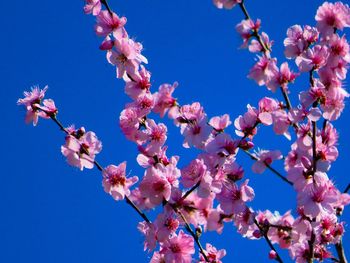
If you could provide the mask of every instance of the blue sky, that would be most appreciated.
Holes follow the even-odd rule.
[[[80,171],[67,165],[59,150],[64,141],[64,136],[51,121],[40,120],[37,128],[24,124],[24,110],[16,105],[17,99],[34,84],[49,85],[47,97],[54,99],[59,109],[59,118],[65,125],[74,124],[96,132],[104,147],[97,160],[104,165],[127,161],[130,174],[142,176],[142,171],[136,163],[137,148],[123,137],[118,126],[119,114],[129,100],[123,92],[123,82],[115,78],[115,70],[106,62],[104,53],[98,50],[100,40],[93,33],[94,18],[82,13],[83,1],[30,1],[18,0],[15,7],[12,1],[3,1],[2,6],[3,13],[0,17],[2,28],[0,75],[2,80],[0,91],[2,101],[3,121],[0,127],[3,149],[0,153],[1,166],[0,203],[0,262],[34,262],[38,263],[75,262],[148,262],[147,258],[151,256],[143,252],[143,239],[135,227],[141,218],[123,202],[116,202],[102,190],[100,173],[96,170]],[[127,31],[145,46],[144,54],[149,60],[148,68],[152,73],[153,92],[162,83],[180,82],[175,95],[182,104],[200,101],[209,116],[229,113],[232,119],[244,112],[248,103],[255,105],[262,96],[274,96],[281,99],[280,93],[272,94],[245,77],[254,62],[254,56],[245,50],[238,50],[241,41],[233,28],[243,17],[239,9],[224,11],[216,9],[209,0],[182,0],[172,1],[152,0],[118,1],[110,0],[111,7],[119,14],[128,17]],[[275,42],[273,53],[283,63],[283,41],[287,27],[296,24],[314,24],[314,14],[322,1],[288,1],[267,0],[263,1],[247,1],[247,7],[252,17],[261,19],[263,28]],[[296,203],[294,191],[269,172],[257,176],[250,171],[251,161],[243,155],[239,160],[245,166],[246,174],[255,190],[256,199],[252,204],[253,209],[286,211],[295,208]],[[241,238],[230,223],[221,237],[213,233],[204,234],[203,243],[210,242],[219,248],[226,247],[228,254],[224,262],[269,262],[267,256],[269,249],[264,241],[250,241]],[[349,181],[347,166],[350,154],[350,111],[347,107],[340,120],[335,123],[340,133],[339,157],[329,173],[341,190]],[[182,140],[178,130],[165,120],[169,126],[169,154],[181,155],[180,167],[189,162],[198,152],[179,147]],[[290,147],[283,137],[275,137],[269,128],[263,128],[255,142],[260,148],[275,149],[281,146],[285,154]],[[307,88],[307,81],[301,77],[292,87],[292,101],[296,102],[297,91]],[[350,248],[350,235],[344,239],[345,247]],[[285,251],[281,253],[286,262],[290,262]],[[343,218],[350,219],[350,212],[346,211]]]

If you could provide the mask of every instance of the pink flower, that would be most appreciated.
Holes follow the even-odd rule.
[[[154,224],[155,224],[156,228],[157,228],[156,235],[157,239],[159,242],[163,242],[169,238],[169,236],[173,235],[178,228],[179,226],[179,222],[176,218],[174,214],[174,212],[168,212],[166,211],[160,214],[159,214]]]
[[[65,145],[61,146],[61,150],[62,154],[66,157],[69,164],[78,167],[81,171],[84,168],[92,169],[94,167],[94,163],[95,155],[99,153],[102,149],[102,143],[98,139],[94,132],[88,131],[90,132],[85,132],[85,129],[83,127],[78,130],[66,136],[66,141]]]
[[[217,198],[220,204],[221,208],[225,214],[230,214],[242,212],[247,208],[245,203],[253,200],[255,195],[254,190],[250,187],[248,185],[249,180],[245,180],[245,181],[239,188],[235,183],[229,182],[225,183],[223,187],[221,193],[217,194]]]
[[[84,7],[84,10],[85,14],[93,14],[95,16],[99,15],[99,14],[101,10],[101,4],[100,0],[85,0],[86,4]]]
[[[218,8],[223,9],[221,8],[229,9],[233,8],[236,4],[238,4],[242,2],[242,0],[213,0],[214,5]]]
[[[119,37],[126,34],[124,28],[125,23],[126,25],[126,18],[124,17],[119,18],[117,14],[113,13],[112,15],[106,10],[100,12],[97,16],[97,23],[95,27],[96,34],[100,36],[106,36],[113,32],[114,36],[118,38]]]
[[[254,155],[259,159],[253,164],[252,169],[255,173],[256,173],[260,174],[264,172],[267,166],[267,165],[271,165],[271,163],[275,160],[277,160],[282,159],[282,155],[280,151],[279,150],[271,151],[263,150],[262,149]]]
[[[125,173],[126,166],[126,162],[124,162],[117,166],[113,165],[110,165],[103,170],[103,182],[102,182],[105,192],[106,192],[112,195],[112,197],[116,200],[121,200],[130,195],[130,190],[128,189],[138,181],[138,177],[136,176],[130,178],[126,178]]]
[[[145,132],[148,137],[149,144],[147,145],[146,150],[150,155],[154,155],[158,154],[161,150],[161,148],[164,144],[167,138],[167,126],[166,126],[162,123],[156,124],[154,120],[150,119],[147,119],[145,124],[146,128]]]
[[[194,159],[189,165],[185,167],[181,170],[182,178],[182,183],[184,187],[189,188],[193,186],[199,181],[200,181],[206,172],[207,169],[203,161],[203,160],[198,159]]]
[[[273,112],[272,117],[273,115],[273,129],[275,133],[279,135],[284,135],[289,141],[291,138],[290,134],[288,131],[289,127],[291,123],[288,117],[288,115],[286,111],[281,109]]]
[[[121,113],[119,119],[120,123],[120,127],[126,138],[137,143],[138,144],[142,144],[147,140],[147,136],[143,131],[139,129],[141,125],[139,124],[143,122],[142,116],[139,116],[139,112],[137,108],[133,107],[126,107]]]
[[[164,200],[169,201],[171,194],[171,185],[161,170],[154,167],[149,167],[146,171],[142,181],[139,186],[142,196],[149,199],[150,203],[154,206],[161,204]]]
[[[43,101],[43,105],[37,107],[41,110],[42,110],[42,114],[40,114],[40,117],[46,118],[50,118],[52,116],[56,115],[58,111],[58,110],[55,105],[54,101],[51,99],[46,99]]]
[[[156,113],[160,114],[160,117],[164,117],[164,116],[169,109],[171,111],[172,108],[176,107],[176,99],[172,97],[172,95],[175,89],[178,85],[178,84],[179,83],[175,82],[171,85],[172,84],[163,84],[159,87],[159,91],[154,94],[156,102],[153,111]]]
[[[150,82],[151,74],[149,71],[147,71],[143,65],[141,65],[141,69],[139,70],[139,74],[136,74],[133,79],[134,80],[130,80],[130,78],[124,75],[126,83],[125,88],[125,93],[133,99],[136,100],[141,96],[144,95],[149,92],[149,91],[151,84]]]
[[[255,80],[259,86],[261,86],[265,85],[278,73],[278,69],[276,65],[277,61],[275,58],[269,58],[264,56],[260,57],[258,56],[259,60],[251,69],[248,75],[248,77]]]
[[[220,116],[212,117],[209,122],[209,125],[213,127],[217,132],[222,132],[232,123],[228,114],[224,114],[226,115]]]
[[[117,66],[117,77],[122,78],[125,74],[129,74],[132,78],[138,74],[138,70],[140,63],[147,63],[147,59],[141,54],[142,49],[142,45],[130,39],[126,38],[122,38],[120,39],[116,39],[114,42],[115,49],[107,51],[107,58],[108,62],[112,64]]]
[[[164,255],[159,253],[160,252],[154,252],[154,253],[151,259],[150,263],[166,263]]]
[[[350,27],[350,11],[349,6],[344,4],[340,2],[332,3],[326,2],[318,8],[315,18],[317,22],[317,26],[320,31],[324,36],[328,36],[332,34],[336,28],[337,29],[342,30],[346,27]]]
[[[255,135],[257,131],[256,126],[259,121],[258,118],[258,110],[252,107],[248,104],[247,107],[248,110],[243,116],[241,115],[235,119],[234,124],[236,131],[235,131],[238,136],[243,137],[245,136],[251,138]]]
[[[39,89],[38,85],[31,88],[31,92],[24,91],[24,96],[26,97],[22,99],[18,99],[17,104],[17,105],[21,105],[25,106],[27,111],[25,119],[25,122],[28,123],[33,122],[33,125],[36,126],[38,122],[38,118],[41,117],[46,117],[48,116],[44,112],[40,111],[41,100],[43,99],[48,88],[48,86],[45,86],[43,90]],[[51,100],[46,102],[47,104],[54,105],[53,101]]]
[[[246,48],[248,45],[250,38],[253,36],[254,32],[258,32],[260,28],[261,24],[261,23],[260,19],[258,19],[254,22],[253,20],[249,19],[245,19],[236,25],[236,31],[239,33],[243,40],[243,45],[242,43],[241,48]]]
[[[143,221],[138,224],[138,229],[145,237],[144,246],[144,250],[147,250],[151,251],[155,249],[157,244],[156,235],[156,228],[154,224]]]
[[[307,42],[306,44],[303,37],[303,30],[300,25],[295,25],[287,29],[287,37],[284,41],[285,51],[284,53],[287,58],[294,58],[298,56],[304,51],[307,46]]]
[[[324,102],[321,105],[321,107],[324,112],[323,113],[323,117],[328,120],[332,121],[338,119],[342,112],[345,106],[345,105],[344,101],[346,97],[350,97],[348,96],[350,95],[342,93],[342,89],[337,89],[333,88],[326,91],[325,98]]]
[[[213,246],[211,244],[207,243],[206,246],[205,253],[210,263],[222,263],[221,259],[226,255],[226,250],[224,249],[218,250]],[[203,256],[204,255],[200,254],[200,261],[199,259],[198,263],[205,263],[207,262]]]
[[[206,146],[206,151],[210,153],[214,153],[220,156],[221,157],[225,157],[236,154],[239,146],[238,141],[234,141],[229,134],[225,133],[219,133],[213,140],[209,141],[207,145]]]
[[[298,66],[300,71],[302,72],[306,72],[311,70],[314,69],[316,70],[326,65],[329,54],[329,49],[325,46],[324,46],[317,45],[313,47],[308,49],[298,57],[296,59],[296,63]]]
[[[165,241],[162,245],[160,253],[165,255],[165,262],[174,263],[191,263],[192,261],[192,256],[195,252],[194,245],[194,241],[192,237],[186,234],[181,230],[180,230],[179,234],[173,236]]]
[[[280,68],[280,72],[277,72],[277,73],[270,82],[267,83],[267,87],[272,91],[275,92],[278,87],[282,87],[285,90],[287,90],[287,86],[289,83],[293,83],[297,76],[298,75],[290,70],[287,62],[283,62],[285,63],[282,63]]]
[[[337,194],[334,190],[334,187],[330,180],[323,179],[318,182],[312,183],[305,186],[304,190],[302,192],[298,192],[298,206],[303,208],[304,214],[312,218],[318,218],[322,216],[334,213],[334,205],[338,198]]]
[[[183,144],[184,148],[190,148],[191,145],[199,149],[204,149],[206,143],[210,137],[211,132],[211,128],[207,123],[207,122],[206,118],[204,118],[199,121],[195,121],[191,123],[187,124],[181,126],[181,134],[183,134],[185,138]]]

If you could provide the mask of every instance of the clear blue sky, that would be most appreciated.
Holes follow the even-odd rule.
[[[114,69],[106,62],[104,53],[98,50],[100,40],[93,33],[94,18],[83,14],[83,1],[2,1],[0,18],[2,29],[0,75],[2,80],[0,93],[3,116],[0,131],[3,147],[0,153],[1,166],[0,201],[0,262],[33,262],[37,263],[80,262],[148,262],[149,255],[143,252],[143,239],[135,227],[141,218],[123,202],[117,203],[102,190],[100,174],[96,169],[82,172],[67,165],[59,149],[65,137],[51,121],[40,120],[37,128],[24,124],[24,110],[16,105],[17,99],[34,84],[49,85],[47,96],[54,99],[59,109],[59,117],[66,126],[73,123],[94,131],[103,142],[104,149],[97,159],[104,165],[127,161],[130,174],[142,176],[142,170],[136,164],[137,147],[125,140],[119,129],[118,122],[119,114],[129,100],[123,92],[123,82],[116,79]],[[238,48],[241,42],[233,27],[244,17],[238,8],[230,11],[220,11],[213,6],[210,0],[180,0],[174,1],[152,0],[134,0],[122,1],[110,0],[110,5],[118,14],[128,16],[127,31],[145,46],[144,54],[149,60],[148,69],[152,72],[153,92],[161,83],[178,81],[180,85],[175,94],[182,104],[198,101],[202,102],[209,116],[229,113],[232,119],[244,112],[248,103],[255,105],[262,96],[276,96],[246,78],[249,68],[253,63],[254,56]],[[314,17],[317,7],[323,2],[299,0],[289,1],[266,0],[262,1],[245,1],[253,18],[262,18],[262,27],[275,41],[274,53],[282,63],[283,41],[287,27],[296,24],[314,24]],[[252,204],[254,209],[265,209],[278,210],[282,213],[289,209],[295,209],[295,194],[292,189],[268,172],[257,176],[250,171],[251,161],[241,155],[240,162],[246,166],[246,177],[250,178],[256,194],[256,199]],[[219,248],[226,247],[228,254],[224,262],[269,262],[267,255],[269,250],[264,240],[250,241],[241,238],[230,223],[221,237],[212,232],[204,235],[203,242],[208,241]],[[336,125],[340,134],[339,159],[332,167],[330,175],[342,190],[349,181],[348,169],[350,150],[350,111],[348,106]],[[179,147],[182,138],[176,128],[169,124],[169,153],[181,155],[180,168],[190,161],[197,153]],[[287,141],[282,137],[273,137],[270,128],[264,128],[256,139],[256,145],[261,148],[274,149],[282,145],[285,153],[288,149]],[[290,89],[297,91],[308,86],[306,80],[301,78]],[[345,247],[350,248],[350,236],[348,233],[344,241]],[[285,252],[281,252],[286,262],[290,262]],[[348,210],[344,215],[350,222],[350,214]],[[292,101],[296,102],[296,92],[292,96]]]

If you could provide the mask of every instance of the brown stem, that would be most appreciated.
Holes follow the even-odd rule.
[[[266,167],[280,178],[284,181],[290,185],[292,185],[294,184],[290,181],[284,176],[274,168],[270,165],[268,163],[264,163]],[[258,158],[248,151],[246,150],[243,151],[252,159],[256,161],[259,161],[259,158]]]
[[[283,263],[283,262],[280,256],[277,251],[268,237],[267,232],[267,231],[260,226],[256,219],[254,219],[254,222],[255,224],[258,228],[261,233],[264,237],[270,248],[272,250],[276,253],[276,258],[275,260],[281,263]]]
[[[312,263],[314,259],[314,245],[316,236],[315,235],[314,230],[312,230],[311,238],[308,242],[309,246],[309,252],[308,263]]]
[[[344,250],[342,242],[342,240],[340,240],[339,243],[335,244],[335,247],[339,258],[339,262],[342,263],[348,263]]]
[[[194,239],[198,247],[200,252],[203,256],[206,262],[210,262],[200,242],[199,237],[192,229],[187,221],[185,217],[180,210],[175,207],[172,206],[172,207],[176,213],[180,216],[183,221],[185,225],[186,230],[189,232]]]
[[[125,199],[128,204],[147,222],[149,223],[151,222],[145,214],[137,207],[135,203],[126,196],[125,195]],[[50,117],[56,124],[60,129],[61,130],[67,134],[69,134],[69,133],[59,120],[57,119],[56,115],[55,115],[48,113],[47,113]],[[94,159],[94,163],[98,170],[102,172],[104,171],[104,168],[95,160]],[[85,154],[89,154],[88,153],[84,147],[81,147]]]
[[[109,6],[108,2],[106,1],[108,0],[102,0],[100,1],[102,5],[103,4],[111,16],[113,13],[110,7]]]
[[[186,199],[193,191],[199,187],[200,183],[200,181],[198,181],[195,185],[184,194],[178,202],[179,203],[180,203]]]

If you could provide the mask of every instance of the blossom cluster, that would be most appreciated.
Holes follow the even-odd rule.
[[[120,114],[119,125],[125,137],[136,145],[138,150],[137,161],[144,170],[143,178],[126,176],[126,162],[102,168],[94,158],[103,148],[95,133],[82,128],[76,129],[72,126],[65,128],[56,120],[57,110],[52,100],[43,100],[46,89],[33,88],[32,92],[25,92],[25,98],[17,101],[27,109],[26,121],[36,125],[39,117],[53,119],[66,134],[65,144],[60,148],[69,164],[80,169],[97,167],[101,172],[104,190],[116,200],[127,200],[145,220],[138,224],[138,230],[145,236],[144,249],[153,252],[151,263],[170,262],[193,263],[197,243],[199,254],[195,262],[220,263],[226,254],[224,249],[219,250],[209,243],[202,249],[199,239],[203,231],[215,231],[222,234],[225,223],[233,224],[242,236],[253,240],[263,238],[283,249],[287,249],[294,260],[301,263],[334,258],[330,246],[339,244],[345,231],[345,224],[340,217],[345,206],[350,203],[350,195],[341,192],[328,176],[329,169],[338,156],[338,132],[331,122],[339,118],[345,106],[344,100],[349,96],[344,87],[350,56],[350,47],[345,36],[339,33],[346,27],[350,27],[350,7],[340,2],[323,4],[316,12],[316,27],[295,25],[289,28],[284,42],[286,58],[295,62],[295,71],[290,62],[277,63],[277,58],[272,56],[273,42],[265,32],[261,32],[261,20],[253,20],[245,13],[246,18],[236,25],[236,29],[244,42],[241,47],[256,55],[257,61],[249,71],[248,77],[273,92],[281,90],[284,101],[268,97],[261,98],[256,107],[247,104],[247,111],[232,121],[228,114],[209,118],[200,102],[182,105],[173,95],[179,83],[161,84],[156,92],[151,91],[151,74],[146,67],[148,60],[143,54],[143,45],[129,36],[126,28],[127,18],[119,16],[110,9],[106,1],[87,0],[83,11],[96,17],[95,34],[103,38],[99,49],[106,53],[106,60],[116,68],[116,77],[125,81],[125,92],[131,100]],[[255,197],[254,189],[249,185],[249,180],[244,178],[244,170],[237,160],[237,155],[242,152],[248,154],[254,161],[251,170],[258,175],[271,168],[273,163],[283,159],[286,177],[278,174],[285,181],[293,186],[297,195],[296,215],[289,211],[282,213],[256,210],[248,205]],[[179,167],[180,156],[167,156],[168,129],[166,124],[155,120],[167,116],[183,136],[183,148],[196,148],[200,153],[185,166]],[[283,155],[280,150],[261,150],[255,146],[254,139],[260,129],[270,125],[276,135],[284,135],[291,143],[291,150]],[[308,89],[299,93],[297,106],[293,106],[289,98],[290,86],[300,75],[307,73],[309,77]],[[215,7],[229,9],[238,5],[245,10],[244,2],[237,0],[213,0]],[[142,213],[157,208],[161,210],[153,222]],[[272,249],[268,254],[269,258],[282,262],[276,250]],[[235,135],[231,135],[230,129],[234,129]]]

